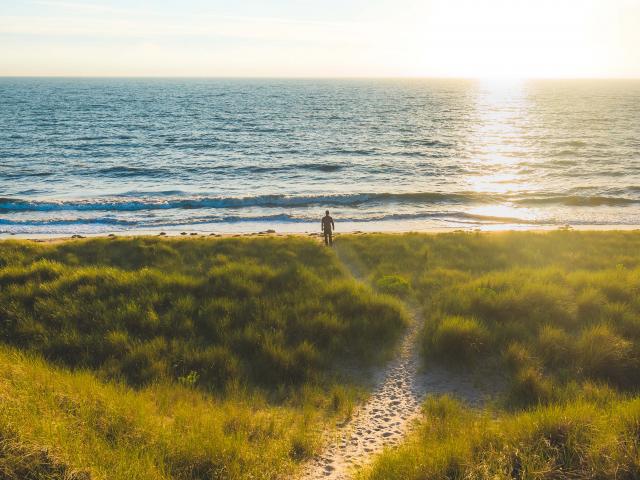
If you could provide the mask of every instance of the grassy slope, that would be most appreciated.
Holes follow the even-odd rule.
[[[417,430],[397,450],[388,450],[381,454],[371,468],[359,473],[358,479],[410,480],[415,479],[570,479],[637,479],[640,471],[640,455],[638,444],[640,417],[640,399],[620,398],[613,394],[607,395],[600,391],[577,398],[573,402],[544,405],[518,412],[504,413],[470,410],[448,397],[430,398],[425,402],[423,419]]]
[[[272,478],[292,468],[298,457],[314,447],[315,437],[306,429],[316,427],[321,420],[321,412],[310,409],[270,406],[260,399],[230,396],[223,400],[216,400],[193,389],[177,385],[161,384],[137,390],[121,385],[105,384],[88,372],[71,372],[52,367],[41,359],[2,346],[0,350],[0,395],[2,402],[0,413],[0,478],[78,478],[131,479]]]
[[[428,318],[422,336],[425,358],[469,368],[481,365],[503,369],[511,380],[510,390],[494,412],[470,412],[446,399],[429,401],[422,430],[398,452],[383,455],[368,476],[372,478],[456,478],[464,476],[531,477],[566,475],[589,477],[597,474],[609,478],[638,474],[638,404],[632,398],[640,385],[640,236],[636,233],[555,232],[543,233],[468,234],[342,237],[340,247],[345,256],[368,272],[379,288],[400,296],[413,296],[423,305]]]
[[[134,239],[101,239],[46,245],[23,242],[0,242],[0,339],[7,345],[0,352],[0,394],[4,399],[0,413],[0,472],[7,478],[23,478],[28,471],[35,479],[86,471],[95,478],[275,478],[312,453],[323,420],[348,413],[354,390],[337,383],[330,370],[337,360],[368,362],[389,352],[407,319],[397,302],[370,292],[347,276],[332,252],[304,239]],[[54,367],[32,355],[40,355],[59,366]]]

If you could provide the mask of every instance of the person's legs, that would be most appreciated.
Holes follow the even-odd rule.
[[[324,235],[324,239],[325,245],[327,245],[328,247],[329,243],[328,236],[329,235],[325,230]]]
[[[328,234],[329,238],[329,245],[332,246],[332,234],[331,230]]]

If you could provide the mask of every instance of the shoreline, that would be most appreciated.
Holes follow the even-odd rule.
[[[0,241],[15,240],[28,240],[48,243],[80,239],[103,238],[124,238],[147,237],[172,238],[209,238],[256,237],[322,237],[320,230],[277,230],[282,224],[276,224],[265,230],[248,231],[244,230],[232,231],[218,231],[174,229],[137,230],[77,234],[65,233],[58,234],[52,233],[16,234],[0,233]],[[460,232],[475,233],[528,232],[546,232],[562,230],[577,231],[605,231],[609,232],[618,231],[640,231],[640,225],[512,225],[499,224],[468,227],[435,227],[409,228],[378,228],[352,228],[334,231],[334,238],[343,235],[392,234],[436,234]],[[370,227],[380,227],[379,223]]]

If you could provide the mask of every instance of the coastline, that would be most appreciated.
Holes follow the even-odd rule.
[[[318,227],[315,231],[310,228],[304,230],[287,228],[286,224],[273,224],[264,229],[249,230],[245,229],[218,231],[173,229],[137,230],[73,234],[66,233],[62,234],[47,233],[37,234],[16,234],[0,233],[0,241],[13,240],[29,240],[48,243],[93,238],[133,238],[138,237],[195,238],[270,237],[323,237]],[[458,232],[495,233],[519,231],[520,232],[545,232],[561,230],[582,231],[640,231],[640,225],[593,224],[589,225],[508,225],[504,224],[467,227],[458,227],[422,226],[422,228],[404,228],[397,224],[392,228],[378,224],[372,224],[338,223],[338,227],[344,227],[334,231],[334,237],[345,235],[384,234],[397,235],[412,233],[423,234],[437,234]]]

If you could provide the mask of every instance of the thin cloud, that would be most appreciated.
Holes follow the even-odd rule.
[[[220,12],[202,12],[196,16],[192,15],[185,16],[177,15],[184,20],[201,20],[204,18],[211,20],[227,20],[240,22],[263,23],[269,23],[309,25],[340,28],[352,28],[355,26],[362,25],[362,22],[328,21],[323,21],[311,19],[297,18],[262,16],[247,16],[231,15]],[[144,18],[153,17],[171,19],[175,19],[176,15],[148,9],[134,9],[118,8],[102,5],[87,3],[80,3],[52,0],[33,0],[31,4],[59,7],[67,10],[102,13],[110,13],[127,16],[143,16]]]
[[[152,18],[141,19],[124,17],[102,18],[87,16],[68,17],[64,16],[0,16],[0,34],[24,35],[50,37],[112,38],[116,39],[139,38],[213,38],[279,40],[289,41],[320,42],[333,46],[337,42],[362,43],[373,27],[366,25],[346,25],[296,22],[279,19],[251,19],[243,17],[201,17],[197,19],[183,18],[176,19]]]

